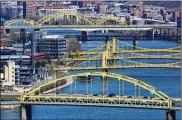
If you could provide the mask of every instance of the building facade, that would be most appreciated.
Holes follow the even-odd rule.
[[[49,56],[51,59],[55,59],[60,58],[65,54],[66,50],[66,38],[62,36],[54,35],[48,35],[46,36],[45,36],[37,42],[37,50],[38,52],[42,52],[46,54],[45,55]]]
[[[7,61],[6,65],[3,66],[3,72],[4,76],[3,74],[4,79],[2,81],[2,86],[4,87],[8,86],[6,87],[11,87],[15,85],[15,62],[13,61],[9,61],[11,60]]]
[[[26,82],[31,82],[32,80],[32,76],[33,74],[31,66],[31,57],[27,55],[1,55],[1,59],[0,63],[2,68],[3,66],[1,65],[6,65],[7,61],[13,61],[15,65],[15,82],[18,84],[22,84]]]
[[[4,49],[6,46],[6,41],[4,40],[0,40],[0,45],[1,49]]]
[[[43,16],[53,14],[58,12],[62,13],[60,12],[66,13],[64,12],[69,13],[76,13],[77,11],[77,9],[62,9],[58,7],[53,7],[55,8],[51,7],[46,7],[48,8],[44,8],[37,10],[37,15],[39,16]]]
[[[8,2],[2,2],[0,3],[1,5],[1,9],[0,7],[1,13],[1,18],[5,18],[3,19],[8,20],[15,18],[22,18],[23,16],[23,6],[17,6],[16,2],[10,2],[6,1]]]

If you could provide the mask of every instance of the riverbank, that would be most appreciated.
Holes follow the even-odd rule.
[[[74,80],[72,79],[66,79],[66,83],[65,84],[60,86],[56,88],[54,88],[50,90],[43,92],[43,94],[51,93],[59,89],[61,89],[68,86],[72,84]]]
[[[5,110],[14,109],[20,106],[21,105],[1,105],[1,109]]]
[[[66,79],[66,83],[62,85],[58,86],[56,87],[58,88],[55,88],[48,90],[42,93],[44,94],[51,93],[55,91],[66,87],[70,85],[74,82],[74,80],[70,78],[71,79]],[[1,105],[1,110],[7,110],[14,109],[20,106],[18,105]],[[49,81],[52,81],[50,80],[47,80],[43,81],[35,82],[33,85],[33,89],[38,86],[43,84]],[[15,93],[19,94],[22,93],[23,95],[23,91],[25,91],[22,87],[21,91],[20,89],[17,91],[20,91]],[[64,77],[65,75],[61,76],[58,77]],[[66,73],[65,71],[64,73]]]

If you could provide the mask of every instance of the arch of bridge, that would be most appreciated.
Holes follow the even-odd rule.
[[[123,24],[125,23],[125,19],[123,18],[118,18],[114,17],[116,18],[110,17],[103,17],[97,20],[95,20],[91,19],[86,16],[76,12],[57,12],[57,13],[49,15],[46,16],[42,18],[37,21],[32,20],[28,19],[13,19],[6,22],[5,21],[5,26],[9,26],[13,24],[14,23],[18,22],[22,22],[29,25],[33,26],[37,25],[35,26],[42,26],[44,23],[49,21],[59,16],[70,15],[77,17],[84,20],[91,25],[100,25],[104,24],[105,21],[109,20],[113,20],[117,22],[123,23]]]
[[[55,18],[59,16],[70,15],[80,18],[84,20],[91,25],[94,25],[94,21],[93,20],[88,18],[88,17],[78,13],[74,12],[57,12],[57,13],[46,16],[37,21],[36,24],[40,26],[46,22],[47,22],[53,19],[54,18]]]
[[[33,89],[25,94],[24,95],[24,96],[28,96],[36,92],[37,91],[38,91],[43,87],[50,85],[57,82],[58,81],[59,81],[75,77],[84,76],[97,76],[108,77],[115,78],[119,80],[123,80],[127,82],[131,83],[135,85],[137,85],[147,90],[153,94],[154,94],[160,98],[163,99],[168,99],[169,97],[167,95],[160,91],[148,84],[136,79],[126,76],[118,74],[106,72],[87,72],[85,73],[79,73],[68,76],[66,76],[53,80],[52,80],[41,85]]]
[[[34,20],[26,19],[11,19],[13,20],[6,21],[4,24],[4,26],[10,26],[15,23],[20,22],[27,24],[31,26],[34,26],[35,25],[35,21]]]

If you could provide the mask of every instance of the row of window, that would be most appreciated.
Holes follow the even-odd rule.
[[[62,45],[41,45],[36,48],[46,48],[44,47],[48,48],[56,49],[62,47],[63,47],[63,48],[67,46],[64,44]],[[53,47],[54,47],[55,48],[53,48]]]
[[[67,48],[63,47],[56,48],[52,46],[51,48],[47,47],[41,47],[36,50],[42,50],[49,51],[47,50],[51,51],[50,50],[54,51],[61,50],[67,50],[65,49]]]
[[[62,41],[58,40],[53,40],[49,41],[38,41],[38,43],[42,43],[40,44],[45,43],[55,44],[62,43],[66,43],[66,40],[63,41],[62,39]]]
[[[43,45],[39,45],[36,47],[54,47],[52,46],[58,47],[62,47],[62,46],[66,47],[66,44],[54,44],[48,45],[48,43],[45,45],[41,44]]]
[[[37,42],[38,46],[40,44],[64,44],[62,43],[66,44],[66,41],[39,41]]]

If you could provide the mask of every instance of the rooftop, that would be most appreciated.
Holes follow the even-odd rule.
[[[23,47],[23,44],[13,44],[13,47]]]
[[[15,62],[11,60],[8,60],[7,63],[15,64]]]
[[[12,59],[15,58],[13,59],[20,58],[30,58],[30,56],[26,55],[1,55],[1,59]]]
[[[42,38],[47,39],[52,39],[50,38],[55,39],[60,38],[64,38],[64,36],[58,35],[46,35]]]

